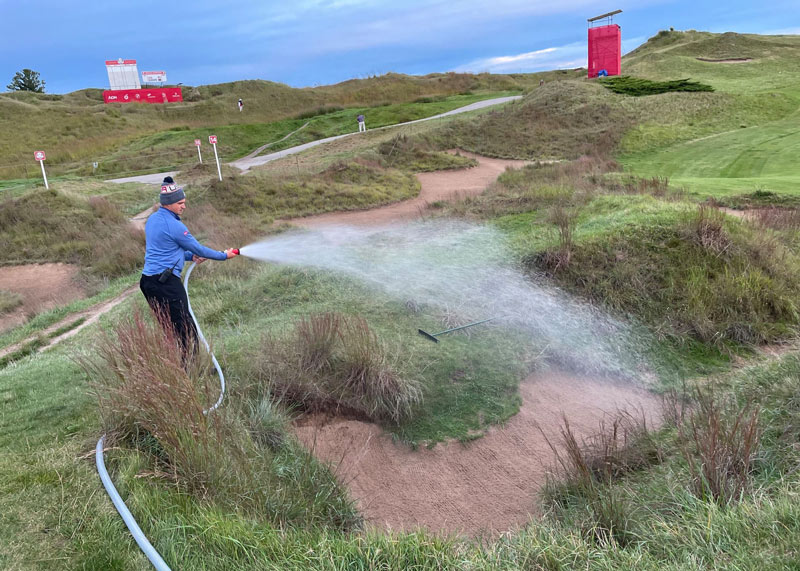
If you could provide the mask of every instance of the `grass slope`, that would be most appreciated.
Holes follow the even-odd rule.
[[[0,143],[0,153],[4,158],[0,167],[0,178],[35,177],[37,164],[30,164],[30,148],[47,149],[50,168],[60,165],[73,170],[81,166],[85,175],[92,162],[120,158],[114,154],[121,149],[142,154],[152,146],[157,158],[163,136],[175,143],[190,143],[185,155],[192,155],[191,141],[198,136],[205,141],[210,128],[218,129],[223,153],[234,159],[299,127],[291,120],[299,116],[324,115],[331,107],[360,109],[390,104],[412,104],[416,100],[463,95],[453,106],[476,93],[516,92],[538,83],[538,76],[531,74],[514,75],[466,74],[451,73],[419,77],[393,74],[329,86],[298,89],[268,81],[245,81],[183,89],[185,102],[168,105],[103,105],[101,90],[93,89],[62,95],[39,94],[23,92],[0,94],[0,125],[18,135]],[[370,111],[375,127],[383,121],[391,122],[392,112]],[[394,111],[394,116],[421,116],[413,104],[408,111]],[[241,97],[245,102],[245,112],[239,113],[235,102]],[[282,122],[275,127],[263,124]]]
[[[650,78],[690,77],[710,84],[725,94],[729,102],[724,117],[709,117],[707,112],[692,116],[677,114],[676,125],[652,120],[641,124],[623,140],[623,164],[633,172],[646,176],[669,176],[673,183],[704,196],[723,196],[750,192],[759,189],[795,194],[800,186],[800,170],[793,158],[798,152],[797,126],[800,109],[800,39],[796,36],[757,36],[728,33],[720,35],[695,32],[663,32],[626,57],[626,72]],[[697,56],[713,59],[736,58],[752,58],[744,63],[729,64],[698,61]],[[656,144],[646,144],[647,139],[655,139]]]

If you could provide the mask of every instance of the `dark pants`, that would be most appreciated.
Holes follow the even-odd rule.
[[[171,274],[165,283],[159,283],[159,274],[149,276],[142,275],[140,282],[140,288],[152,309],[161,320],[168,320],[182,345],[185,357],[194,354],[197,348],[197,331],[188,309],[188,301],[186,292],[179,277]]]

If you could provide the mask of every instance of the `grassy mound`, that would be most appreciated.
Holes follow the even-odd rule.
[[[12,140],[0,142],[0,153],[5,159],[0,166],[0,178],[10,178],[36,176],[36,165],[29,166],[29,148],[46,148],[51,172],[87,173],[93,161],[98,161],[106,173],[155,166],[176,166],[190,162],[195,151],[192,142],[195,137],[206,141],[212,129],[220,138],[220,152],[227,157],[237,158],[265,143],[279,139],[303,124],[306,119],[297,118],[321,110],[325,126],[332,121],[354,131],[356,114],[367,109],[368,127],[396,122],[398,117],[417,118],[448,110],[486,97],[487,93],[518,92],[539,82],[537,74],[496,75],[447,73],[420,77],[392,74],[313,88],[294,88],[273,82],[257,80],[194,87],[182,86],[184,102],[169,105],[103,104],[101,91],[92,89],[61,95],[26,93],[0,93],[0,126],[18,133]],[[413,104],[416,99],[441,96],[453,99]],[[240,114],[236,104],[239,97],[245,101],[245,111]],[[331,107],[342,107],[345,111],[326,113]],[[162,134],[172,141],[169,145],[160,138]],[[380,109],[381,105],[391,105],[394,109]],[[330,127],[320,128],[327,134]]]
[[[460,148],[488,156],[508,158],[576,158],[582,155],[608,156],[621,139],[632,118],[626,110],[610,101],[591,85],[568,81],[559,81],[546,84],[527,95],[523,100],[486,113],[476,118],[452,121],[434,133],[431,138],[442,148]]]
[[[296,175],[280,176],[267,171],[258,171],[245,176],[232,174],[221,181],[215,180],[209,183],[203,199],[222,212],[247,216],[251,214],[267,221],[275,219],[316,214],[333,211],[364,209],[415,197],[419,191],[419,184],[413,176],[393,169],[386,169],[363,162],[336,162],[321,172],[314,174],[300,173]]]
[[[78,264],[87,269],[90,274],[100,277],[112,277],[125,274],[141,264],[144,254],[144,237],[142,232],[131,228],[125,216],[105,198],[97,197],[87,200],[66,196],[54,191],[37,190],[21,198],[6,200],[0,203],[0,241],[7,246],[3,250],[1,260],[8,263],[61,262]]]
[[[376,150],[384,165],[412,172],[427,172],[468,167],[477,165],[476,161],[457,154],[455,155],[437,151],[434,145],[420,137],[413,138],[405,135],[399,135],[380,144]]]
[[[529,268],[545,270],[567,288],[613,310],[636,316],[652,324],[658,330],[693,336],[709,344],[737,343],[758,344],[784,340],[795,334],[800,316],[797,303],[800,287],[796,277],[800,267],[800,259],[774,239],[709,207],[701,206],[696,210],[655,204],[651,199],[631,200],[611,197],[587,204],[587,209],[595,212],[612,209],[605,217],[601,215],[590,223],[596,225],[604,217],[608,226],[584,236],[579,235],[569,246],[569,257],[566,261],[557,248],[531,254],[526,259]]]

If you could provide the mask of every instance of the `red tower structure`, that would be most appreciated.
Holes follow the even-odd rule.
[[[588,19],[589,26],[588,33],[588,77],[593,78],[603,75],[612,76],[619,75],[621,71],[621,28],[617,25],[612,23],[613,16],[623,11],[618,10]],[[595,26],[596,22],[606,20],[605,25]]]

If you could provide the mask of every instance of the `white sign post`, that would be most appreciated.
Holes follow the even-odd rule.
[[[47,179],[44,165],[44,161],[46,157],[45,151],[35,151],[34,156],[36,161],[39,161],[41,166],[45,186],[49,191],[49,187]]]
[[[221,169],[218,156],[216,147],[217,143],[217,135],[209,135],[209,143],[213,146],[218,172],[219,180],[222,181]]]
[[[195,138],[194,143],[197,148],[199,160],[199,163],[202,164],[202,159],[200,147],[201,145],[201,141],[200,139],[196,139]]]

